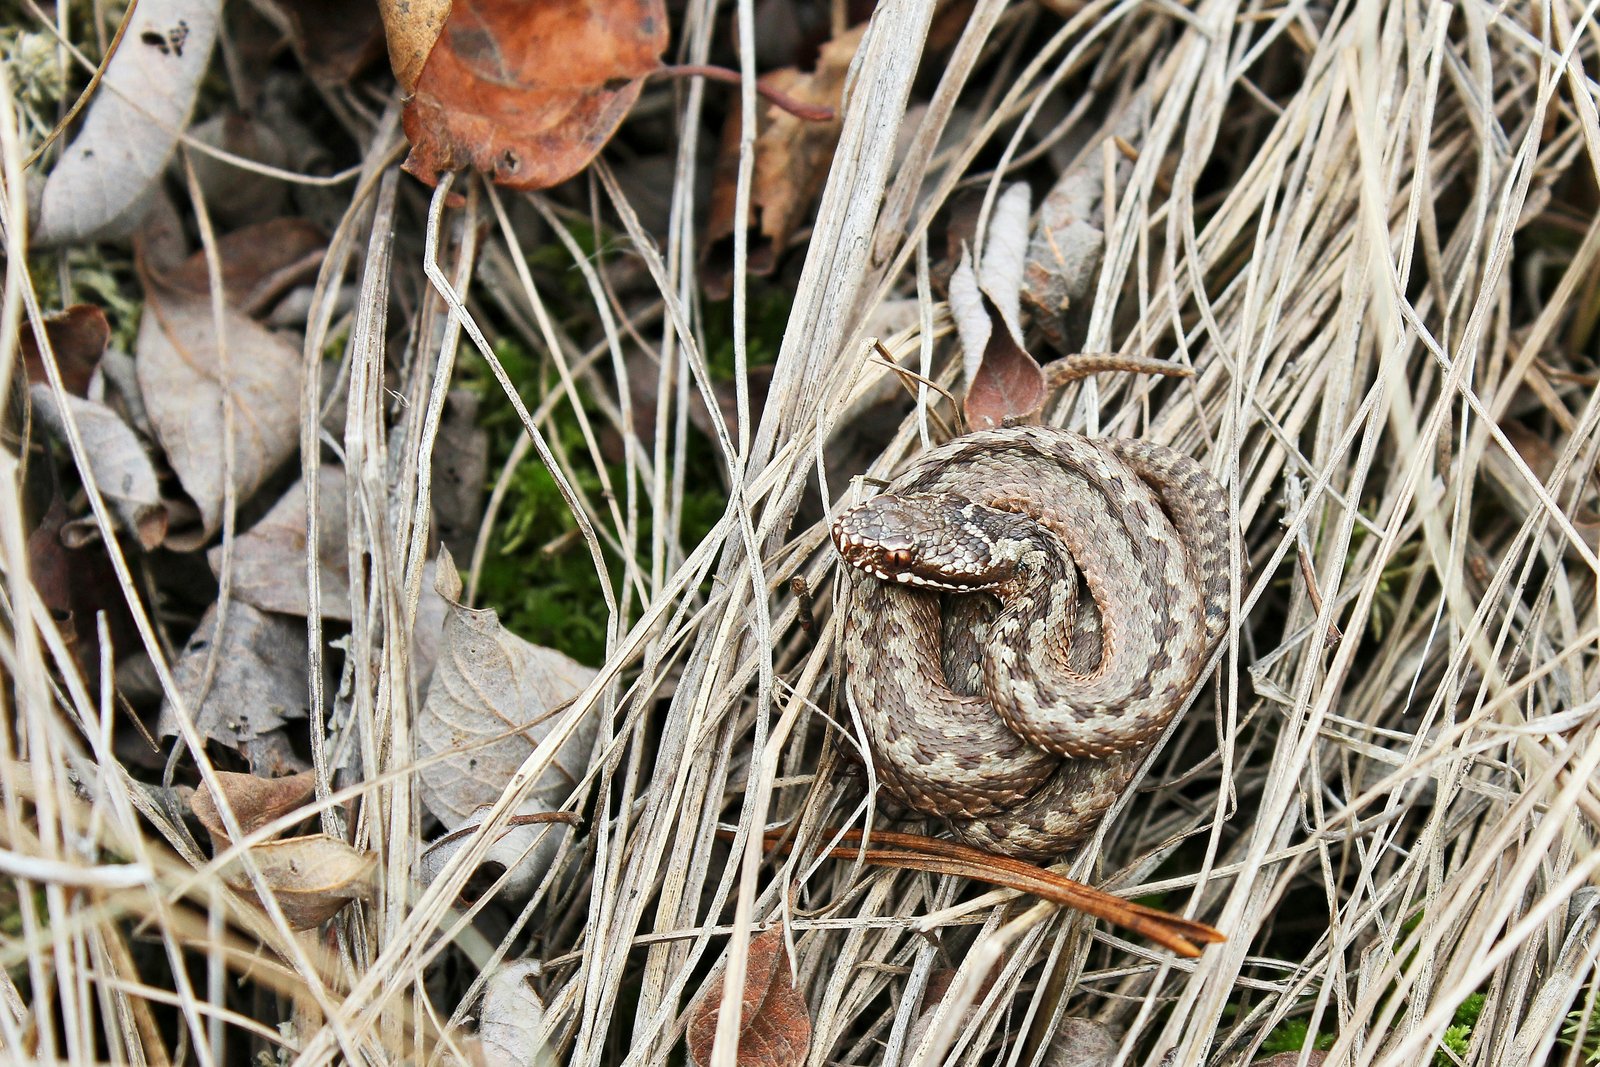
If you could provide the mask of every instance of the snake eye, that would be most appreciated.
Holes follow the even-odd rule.
[[[912,550],[907,548],[893,550],[887,555],[890,562],[898,566],[905,566],[910,564],[914,558],[914,554]]]

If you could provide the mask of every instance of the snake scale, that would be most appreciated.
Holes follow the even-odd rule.
[[[947,819],[958,838],[975,847],[1028,858],[1058,855],[1088,834],[1129,783],[1144,755],[1199,682],[1201,672],[1228,627],[1229,516],[1222,488],[1198,462],[1162,446],[1132,439],[1094,439],[1052,427],[1026,426],[970,433],[920,455],[882,494],[841,514],[832,527],[833,544],[854,569],[842,602],[848,693],[861,718],[879,780],[913,810]]]

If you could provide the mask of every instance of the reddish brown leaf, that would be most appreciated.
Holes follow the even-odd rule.
[[[138,636],[104,545],[97,540],[74,548],[62,539],[72,517],[58,493],[27,539],[27,552],[32,583],[46,606],[57,619],[63,637],[69,644],[85,678],[96,679],[101,665],[96,616],[105,612],[115,649],[122,653],[138,647]]]
[[[992,329],[979,366],[970,383],[964,405],[964,413],[969,426],[976,431],[1037,419],[1046,397],[1045,378],[1038,363],[1015,339],[992,300],[984,293],[982,301],[989,314]]]
[[[812,1027],[804,999],[793,985],[790,958],[781,927],[775,926],[753,937],[749,944],[745,982],[741,1000],[740,1029],[736,1059],[739,1067],[795,1067],[805,1062]],[[687,1032],[688,1049],[694,1061],[703,1067],[710,1062],[723,995],[724,975],[721,971],[692,1013]]]
[[[305,772],[287,777],[270,779],[253,775],[218,771],[216,776],[242,831],[248,834],[305,805],[313,796],[315,779],[313,772]],[[195,816],[215,838],[225,841],[229,839],[215,799],[208,785],[202,785],[190,800],[190,806]]]
[[[103,311],[94,305],[79,304],[44,319],[45,331],[67,391],[79,397],[85,396],[89,382],[109,341],[110,329]],[[30,383],[42,383],[48,381],[40,347],[32,329],[24,328],[21,337],[21,348],[27,378]]]
[[[533,189],[553,186],[581,171],[611,136],[640,93],[643,77],[657,69],[669,35],[662,0],[548,0],[533,6],[519,0],[456,0],[421,72],[402,118],[412,148],[404,169],[431,185],[445,172],[471,166],[512,188]]]

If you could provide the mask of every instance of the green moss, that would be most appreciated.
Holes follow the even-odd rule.
[[[1270,1032],[1260,1048],[1260,1054],[1264,1056],[1284,1052],[1297,1052],[1304,1048],[1309,1031],[1308,1023],[1302,1019],[1287,1019],[1280,1023]],[[1318,1033],[1312,1041],[1312,1048],[1324,1051],[1332,1047],[1336,1035],[1329,1033]]]
[[[513,473],[496,528],[491,536],[479,583],[480,604],[496,609],[507,628],[531,642],[560,650],[587,664],[599,664],[604,656],[608,608],[593,560],[553,476],[536,457],[529,457]],[[682,533],[685,544],[692,547],[716,524],[727,504],[712,447],[696,437],[687,452],[692,484],[708,487],[684,493]],[[514,410],[483,362],[470,354],[462,359],[462,381],[479,389],[483,397],[482,422],[490,434],[490,471],[498,473],[524,429]],[[496,354],[512,381],[522,383],[523,402],[531,408],[557,385],[556,375],[515,342],[504,338],[495,344]],[[573,460],[576,487],[598,506],[603,497],[599,473],[584,462],[590,454],[576,419],[569,413],[553,420],[562,447]],[[619,582],[624,569],[620,558],[602,539],[602,551],[612,582]],[[652,531],[648,506],[640,499],[640,550],[647,553]],[[623,465],[609,464],[606,472],[618,493],[626,480]],[[597,407],[585,401],[584,408],[596,428],[605,422]]]
[[[1485,999],[1483,993],[1474,993],[1465,998],[1455,1011],[1451,1024],[1444,1033],[1440,1048],[1435,1051],[1433,1061],[1435,1067],[1452,1067],[1465,1058],[1470,1045],[1473,1029],[1479,1019]]]
[[[1568,1014],[1557,1041],[1566,1048],[1581,1047],[1584,1064],[1600,1064],[1600,1031],[1593,1029],[1597,1017],[1591,1014],[1586,1026],[1584,1009],[1576,1009]]]

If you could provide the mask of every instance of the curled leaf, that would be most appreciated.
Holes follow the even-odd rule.
[[[761,84],[802,103],[832,109],[834,117],[826,122],[803,118],[772,104],[759,104],[750,197],[749,271],[758,275],[770,275],[795,230],[807,218],[827,176],[842,125],[840,114],[845,79],[866,28],[864,24],[846,31],[822,46],[814,69],[810,73],[787,67],[762,76]],[[713,186],[706,238],[707,283],[714,296],[730,291],[741,125],[739,109],[732,109],[725,129]]]
[[[371,899],[371,877],[377,863],[377,853],[358,850],[326,834],[317,834],[264,843],[249,849],[249,854],[291,926],[297,929],[312,929],[330,918],[353,899]],[[222,878],[234,889],[250,899],[257,899],[250,876],[239,859],[222,867]]]
[[[285,777],[269,779],[250,774],[218,771],[216,775],[229,805],[243,832],[248,834],[306,805],[314,794],[315,776],[311,771]],[[195,816],[216,839],[223,841],[229,840],[218,806],[209,785],[203,783],[190,800],[190,806]]]
[[[45,332],[67,392],[79,397],[86,397],[91,378],[105,351],[110,337],[110,327],[103,311],[94,305],[78,304],[43,319]],[[43,354],[32,329],[25,328],[21,335],[21,351],[27,379],[30,383],[41,384],[49,381],[43,362]]]
[[[1066,317],[1075,306],[1085,306],[1096,282],[1105,249],[1105,168],[1101,151],[1085,152],[1081,163],[1064,171],[1041,203],[1038,221],[1028,246],[1021,296],[1031,309],[1034,323],[1057,351],[1071,351]],[[1111,136],[1137,143],[1149,115],[1149,99],[1141,92],[1132,99],[1112,128]],[[1114,173],[1118,187],[1127,184],[1133,165],[1126,157],[1119,158]]]
[[[431,185],[444,173],[470,166],[513,188],[534,189],[556,185],[582,170],[608,140],[640,94],[643,77],[656,69],[669,37],[662,0],[546,0],[534,6],[518,0],[456,0],[421,70],[403,115],[403,127],[413,146],[404,169]]]

